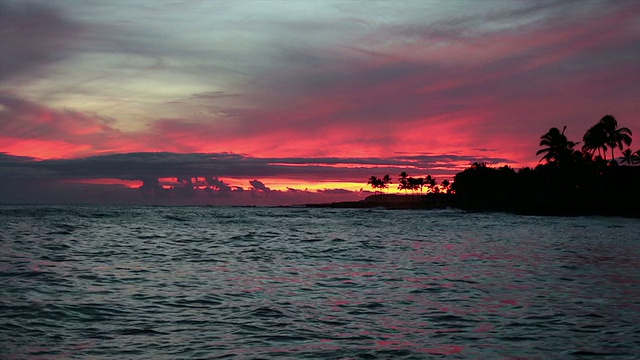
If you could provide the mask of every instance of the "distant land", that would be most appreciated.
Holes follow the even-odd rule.
[[[383,208],[392,210],[413,209],[439,209],[456,207],[454,194],[438,194],[416,195],[388,194],[371,195],[360,201],[355,201],[339,202],[319,204],[307,204],[306,207],[317,208]]]
[[[383,194],[392,179],[388,174],[382,178],[370,177],[369,184],[375,189],[381,189],[381,194],[370,196],[363,201],[308,205],[312,207],[361,208],[383,207],[389,209],[427,209],[456,208],[468,211],[496,211],[535,215],[595,215],[640,217],[640,165],[640,151],[633,152],[628,146],[632,144],[631,130],[625,127],[619,127],[616,118],[606,114],[600,121],[587,130],[583,138],[581,151],[573,148],[580,143],[571,141],[564,135],[565,126],[562,131],[554,127],[540,137],[541,150],[536,153],[543,156],[535,168],[523,168],[516,171],[508,166],[492,167],[484,163],[475,163],[463,171],[456,174],[452,184],[445,180],[439,186],[431,176],[413,178],[405,172],[400,173],[398,190],[411,190],[412,195]],[[422,192],[424,186],[428,194],[416,194],[416,190]],[[615,150],[620,150],[621,157],[616,158]]]

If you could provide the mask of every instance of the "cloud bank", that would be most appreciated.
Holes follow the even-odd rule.
[[[632,1],[573,2],[489,2],[471,1],[416,2],[410,1],[357,3],[340,1],[304,2],[273,1],[259,6],[252,2],[53,2],[0,0],[0,152],[14,157],[10,168],[73,180],[106,178],[142,181],[148,189],[164,185],[152,179],[176,178],[182,187],[197,176],[214,192],[234,195],[238,186],[259,191],[247,182],[294,178],[305,182],[358,181],[373,174],[396,173],[398,169],[449,177],[474,160],[528,167],[535,164],[539,137],[551,127],[567,126],[567,135],[575,141],[605,114],[614,114],[621,125],[640,132],[640,4]],[[228,190],[217,182],[240,177],[244,183]]]
[[[428,172],[442,179],[458,171],[456,167],[436,169],[439,162],[450,165],[455,160],[461,169],[475,161],[501,163],[505,159],[487,158],[473,158],[451,155],[422,155],[380,159],[376,158],[256,158],[234,154],[185,154],[165,153],[134,153],[96,156],[87,158],[38,160],[33,158],[0,154],[0,171],[4,176],[4,181],[0,188],[0,203],[94,202],[99,203],[138,202],[147,203],[185,203],[219,205],[243,204],[282,205],[362,199],[369,191],[330,188],[331,184],[343,182],[352,182],[364,185],[371,174],[388,173],[394,175],[407,170],[416,175]],[[285,190],[273,190],[262,181],[281,178],[313,182],[319,179],[327,183],[327,188],[316,190],[289,188]],[[233,185],[224,179],[240,180],[245,185]]]

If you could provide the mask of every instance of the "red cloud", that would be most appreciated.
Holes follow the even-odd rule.
[[[42,158],[54,158],[75,157],[83,155],[117,151],[130,151],[136,149],[135,142],[130,135],[125,134],[111,127],[111,120],[94,115],[90,115],[67,110],[59,111],[8,95],[3,93],[0,97],[0,113],[4,121],[0,122],[0,137],[3,145],[0,150],[11,154],[31,156]]]
[[[181,99],[180,107],[197,100],[196,107],[208,102],[218,110],[210,119],[189,117],[153,120],[145,131],[125,132],[116,129],[111,121],[98,115],[50,108],[4,95],[2,115],[7,120],[1,123],[3,151],[13,154],[46,157],[80,156],[104,152],[156,151],[189,152],[233,152],[262,157],[387,157],[396,154],[441,153],[496,157],[522,165],[535,165],[538,137],[551,127],[568,125],[568,135],[578,142],[585,130],[604,114],[613,113],[623,125],[638,130],[640,78],[637,18],[640,7],[632,2],[609,7],[589,5],[574,16],[565,16],[577,10],[574,5],[533,5],[518,13],[498,13],[486,18],[451,20],[426,26],[414,25],[403,28],[379,28],[356,44],[339,45],[328,48],[300,48],[304,56],[283,55],[283,66],[257,76],[262,80],[229,95],[223,92],[205,92]],[[496,30],[487,30],[486,24],[520,22],[530,18],[542,20]],[[218,100],[232,98],[234,107],[226,111]],[[312,57],[314,67],[306,64]]]

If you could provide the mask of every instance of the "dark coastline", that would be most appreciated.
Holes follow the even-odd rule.
[[[545,216],[616,216],[636,218],[640,218],[640,207],[638,203],[631,203],[629,198],[619,197],[609,197],[606,202],[591,203],[585,200],[564,201],[567,199],[556,202],[540,200],[518,203],[514,202],[504,203],[497,202],[481,203],[466,203],[454,194],[403,195],[390,195],[382,194],[369,196],[363,200],[357,201],[311,204],[305,204],[306,208],[332,208],[371,209],[378,208],[388,210],[421,210],[454,209],[460,210],[470,213],[497,212],[510,213],[518,215]]]
[[[582,140],[582,151],[574,149],[580,142],[570,141],[564,134],[566,126],[561,131],[554,127],[540,137],[540,149],[535,155],[543,155],[535,169],[527,167],[516,170],[508,166],[492,167],[483,162],[475,162],[468,168],[456,174],[452,183],[445,179],[437,188],[435,179],[430,175],[414,178],[403,172],[399,174],[398,190],[405,190],[405,195],[382,193],[367,197],[364,201],[308,205],[309,207],[364,208],[380,207],[388,209],[430,209],[453,208],[471,212],[501,212],[528,215],[573,216],[609,216],[640,217],[640,165],[640,152],[623,148],[632,144],[631,130],[625,127],[619,127],[616,119],[611,115],[605,115],[600,121],[587,130]],[[367,184],[374,189],[388,189],[392,178],[388,174],[383,177],[371,176]],[[426,195],[418,194],[425,186],[428,190]],[[616,148],[623,157],[616,158],[615,153]],[[611,151],[609,160],[606,154]]]
[[[314,208],[382,208],[390,210],[403,210],[410,209],[417,210],[434,209],[455,208],[455,196],[451,194],[408,195],[394,194],[378,194],[369,196],[363,200],[359,201],[337,202],[332,203],[310,204],[305,205],[305,207]]]

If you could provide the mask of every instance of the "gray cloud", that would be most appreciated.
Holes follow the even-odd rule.
[[[132,153],[46,161],[0,156],[0,174],[18,186],[68,179],[109,178],[142,180],[148,193],[168,194],[156,179],[169,176],[182,179],[181,188],[196,189],[192,177],[206,177],[209,186],[222,193],[230,192],[220,178],[232,177],[261,179],[279,177],[300,179],[362,181],[372,175],[397,174],[400,170],[449,178],[470,162],[515,163],[514,151],[534,158],[536,139],[551,126],[569,125],[568,131],[583,131],[605,113],[614,113],[624,125],[637,130],[637,95],[640,91],[640,30],[637,22],[640,6],[637,2],[527,2],[503,5],[507,10],[485,10],[470,3],[443,2],[441,6],[465,6],[473,10],[473,16],[460,15],[461,11],[447,11],[445,16],[424,17],[429,7],[420,2],[404,2],[397,6],[380,2],[364,8],[345,1],[326,5],[338,9],[339,15],[302,20],[281,9],[257,9],[240,2],[226,3],[224,12],[185,21],[173,2],[151,6],[136,1],[123,12],[119,3],[25,2],[0,0],[0,81],[15,76],[42,78],[36,71],[78,52],[101,61],[81,63],[88,68],[73,75],[70,82],[81,82],[100,71],[114,82],[97,82],[86,89],[103,99],[117,100],[118,108],[124,101],[147,102],[148,108],[136,107],[132,117],[149,109],[150,134],[120,132],[110,125],[115,121],[105,116],[48,108],[43,98],[0,95],[0,133],[10,138],[53,140],[96,150],[119,152],[162,148],[185,152],[210,147],[192,143],[196,137],[215,145],[233,139],[259,144],[266,133],[263,150],[278,154],[270,148],[312,136],[318,145],[305,153],[330,154],[334,145],[368,150],[367,146],[395,149],[418,127],[424,133],[401,149],[439,149],[437,124],[460,121],[443,132],[454,144],[460,134],[460,152],[448,150],[448,154],[394,155],[388,158],[334,157],[302,158],[291,152],[291,157],[255,157],[226,153],[206,154]],[[135,80],[142,84],[188,85],[174,98],[189,103],[189,111],[158,120],[153,96],[136,97],[140,92],[153,91],[152,87],[122,92],[112,89]],[[68,94],[58,81],[48,82],[63,98]],[[463,156],[463,152],[510,154],[494,156]],[[96,7],[106,10],[107,20],[93,16]],[[179,6],[214,6],[206,2]],[[262,11],[277,13],[275,17],[265,16]],[[154,16],[142,16],[152,10]]]
[[[209,186],[213,187],[217,190],[221,192],[227,193],[232,191],[232,188],[227,184],[226,184],[217,177],[210,177],[205,179],[205,180]]]
[[[271,190],[259,179],[278,178],[288,178],[315,181],[352,181],[365,183],[370,176],[389,174],[393,176],[406,169],[413,176],[431,174],[440,179],[452,176],[460,166],[465,166],[474,161],[503,162],[504,159],[486,158],[476,158],[454,155],[437,156],[428,154],[415,156],[399,156],[387,159],[375,158],[273,158],[263,159],[227,153],[213,154],[179,154],[166,153],[135,153],[97,156],[78,159],[62,159],[40,160],[0,153],[0,203],[79,203],[186,204],[251,205],[279,205],[356,200],[368,194],[341,189],[328,189],[313,191],[290,189],[286,191]],[[139,180],[143,185],[136,190],[119,185],[96,185],[81,183],[91,179]],[[232,187],[223,181],[223,177],[248,178],[250,188]],[[175,179],[168,182],[160,179]]]
[[[259,191],[267,193],[271,191],[272,190],[265,185],[265,184],[258,180],[254,180],[256,179],[249,181],[249,182],[252,187],[254,191]]]
[[[2,41],[0,48],[0,82],[13,77],[17,77],[28,73],[31,76],[37,76],[38,72],[42,67],[64,59],[70,55],[72,51],[71,43],[79,34],[82,29],[80,24],[63,16],[61,12],[55,8],[41,3],[36,4],[26,1],[16,1],[0,0],[0,34]]]
[[[409,169],[413,173],[431,174],[441,176],[450,176],[459,171],[461,166],[466,166],[474,162],[499,163],[510,163],[509,159],[452,155],[423,155],[401,156],[386,158],[257,158],[229,153],[207,154],[183,154],[163,152],[155,153],[133,153],[98,156],[76,159],[54,159],[37,161],[33,158],[12,156],[0,153],[0,170],[4,173],[16,176],[32,177],[36,174],[48,179],[80,179],[113,178],[125,180],[142,180],[149,183],[146,188],[153,189],[158,185],[150,179],[174,177],[189,183],[196,177],[204,177],[207,185],[216,187],[223,191],[232,190],[219,177],[247,178],[251,177],[262,178],[282,177],[315,180],[359,181],[368,178],[372,172],[393,174]],[[266,190],[259,181],[251,184],[256,189]],[[448,170],[432,170],[436,166],[441,168],[449,166]]]

